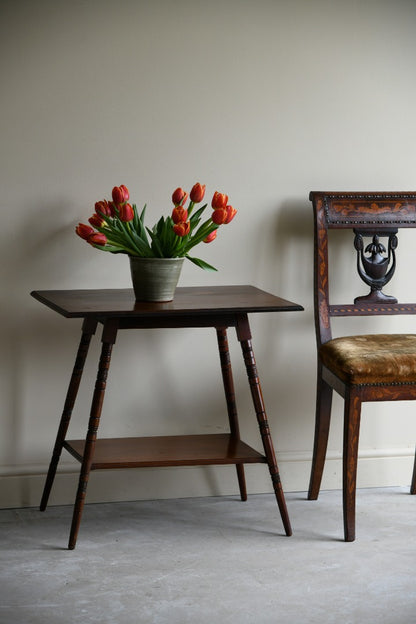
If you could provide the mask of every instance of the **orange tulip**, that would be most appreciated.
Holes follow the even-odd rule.
[[[175,206],[183,205],[187,198],[187,194],[182,188],[178,187],[174,192],[172,195],[172,202],[173,202]]]
[[[188,217],[188,211],[184,208],[181,206],[177,206],[173,209],[172,214],[172,219],[176,225],[177,224],[182,222],[186,222]]]
[[[217,230],[213,230],[203,241],[205,243],[209,243],[213,241],[217,236]]]
[[[197,203],[201,202],[203,200],[205,193],[206,186],[199,183],[196,183],[192,188],[190,194],[190,198],[192,202]]]
[[[214,210],[211,217],[213,222],[217,225],[221,225],[225,223],[227,218],[227,212],[226,208],[219,208]]]
[[[189,233],[190,229],[190,222],[188,221],[187,223],[183,222],[176,224],[173,226],[173,230],[177,236],[182,237],[186,236]]]
[[[224,224],[226,224],[230,223],[235,216],[237,212],[236,208],[235,210],[231,205],[227,205],[229,206],[226,206],[227,216],[226,221],[225,219]]]
[[[213,196],[212,200],[211,205],[213,209],[224,208],[225,208],[228,202],[228,196],[224,194],[220,193],[216,191]]]

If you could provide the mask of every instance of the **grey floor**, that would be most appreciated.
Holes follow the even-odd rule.
[[[299,624],[310,623],[365,624],[412,624],[416,622],[416,498],[408,495],[408,488],[359,489],[357,499],[357,541],[347,544],[342,539],[342,512],[340,491],[322,492],[318,501],[307,501],[304,493],[285,494],[294,533],[289,539],[284,534],[273,495],[251,495],[246,503],[232,497],[150,501],[86,505],[77,546],[74,551],[66,550],[72,507],[51,507],[43,514],[36,509],[0,510],[0,624],[148,624],[208,624]]]

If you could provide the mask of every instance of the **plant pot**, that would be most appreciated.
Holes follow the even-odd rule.
[[[134,256],[129,256],[132,281],[135,295],[136,301],[159,302],[167,302],[173,300],[175,291],[180,275],[183,264],[184,258],[145,258]]]

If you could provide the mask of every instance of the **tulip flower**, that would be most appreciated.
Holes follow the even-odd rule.
[[[89,236],[88,241],[89,243],[95,245],[104,246],[107,242],[107,238],[104,234],[97,232],[96,232]]]
[[[124,185],[120,185],[120,188],[123,192],[124,197],[124,201],[126,201],[127,202],[129,198],[130,197],[128,188]]]
[[[129,198],[129,193],[127,188],[123,185],[119,186],[121,187],[114,187],[112,191],[112,198],[115,204],[121,204],[128,200]]]
[[[187,198],[187,194],[183,189],[179,187],[173,192],[172,197],[172,202],[173,202],[175,206],[183,205]]]
[[[91,225],[95,228],[103,227],[105,225],[105,221],[104,220],[99,214],[95,213],[88,220]]]
[[[219,208],[214,210],[211,217],[213,222],[217,225],[221,225],[225,223],[228,215],[226,208]]]
[[[217,230],[214,230],[204,239],[203,240],[204,243],[209,243],[213,241],[217,236]]]
[[[195,203],[198,203],[202,201],[204,197],[205,193],[206,186],[199,183],[196,183],[192,188],[190,194],[190,200]]]
[[[85,240],[88,240],[90,236],[94,234],[95,230],[91,227],[87,225],[80,223],[79,223],[75,230],[78,236]]]
[[[173,226],[173,230],[177,236],[182,237],[186,236],[189,233],[190,229],[190,222],[188,221],[187,223],[183,222],[176,224]]]
[[[103,200],[95,203],[95,211],[100,215],[102,214],[108,216],[113,216],[114,212],[112,207],[111,207],[109,202],[107,200]]]
[[[225,208],[228,202],[228,196],[224,194],[220,193],[216,191],[213,196],[212,200],[211,205],[213,209],[224,208]]]
[[[224,224],[226,224],[230,223],[235,216],[237,212],[236,208],[235,210],[231,205],[227,205],[229,206],[226,206],[227,216],[226,221],[225,219]]]
[[[128,222],[133,220],[134,218],[134,213],[133,208],[130,203],[125,203],[120,205],[119,205],[118,209],[120,220],[124,222]]]
[[[172,214],[172,219],[175,224],[177,224],[182,222],[186,222],[188,218],[188,211],[182,206],[177,206],[173,209]]]

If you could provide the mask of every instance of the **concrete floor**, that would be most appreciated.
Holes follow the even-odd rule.
[[[357,500],[357,541],[348,544],[342,541],[342,512],[340,491],[322,492],[318,501],[307,501],[304,493],[285,494],[294,532],[291,538],[285,537],[273,495],[251,495],[246,503],[231,497],[151,501],[89,505],[85,507],[77,548],[73,551],[66,550],[72,511],[71,507],[51,507],[43,514],[36,509],[0,510],[0,624],[208,624],[327,624],[412,624],[416,622],[416,498],[408,495],[408,488],[358,490]]]

